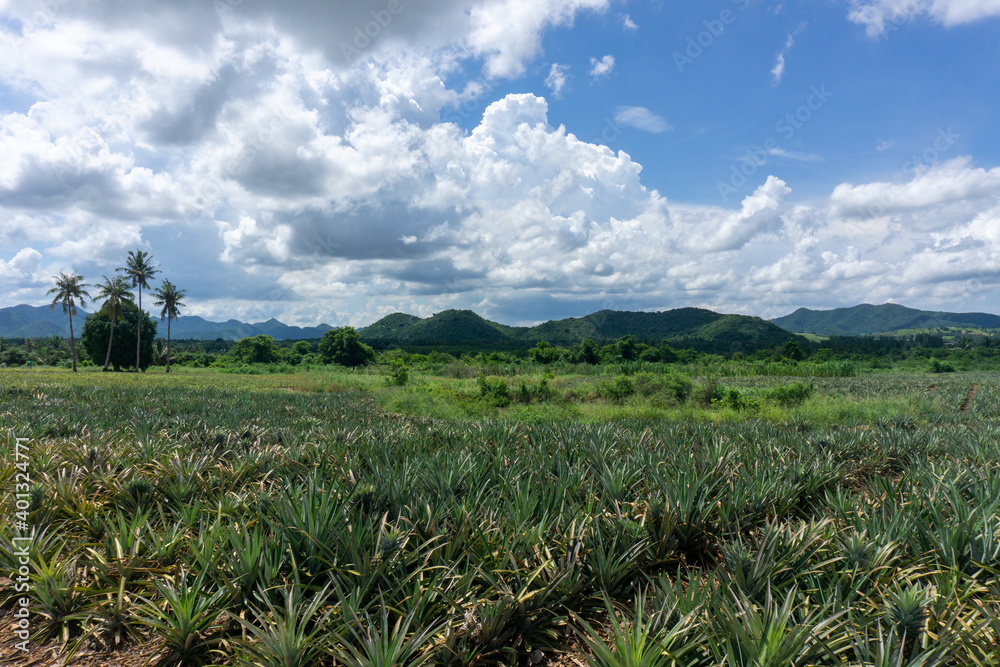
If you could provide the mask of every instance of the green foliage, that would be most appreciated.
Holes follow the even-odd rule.
[[[528,352],[537,363],[544,364],[549,364],[559,360],[561,356],[561,351],[546,341],[540,341]]]
[[[490,376],[482,374],[477,377],[477,384],[479,388],[481,398],[490,404],[499,407],[507,407],[512,401],[507,383],[503,377]]]
[[[776,386],[766,391],[764,397],[781,405],[788,406],[800,405],[813,395],[815,391],[815,385],[811,382],[807,383],[803,382],[795,382],[790,384]]]
[[[641,372],[633,376],[636,392],[642,396],[660,396],[667,404],[685,404],[692,393],[694,385],[690,378],[679,373],[664,373],[660,374],[647,372]]]
[[[659,346],[653,347],[648,347],[640,352],[639,359],[642,361],[656,363],[673,363],[679,360],[677,352],[666,342],[662,342]]]
[[[603,380],[599,385],[599,391],[600,395],[611,400],[620,402],[636,393],[636,385],[631,378],[624,376],[620,376],[614,380]]]
[[[386,386],[405,386],[409,380],[409,372],[405,363],[400,359],[394,359],[390,365],[390,370],[389,374],[386,378]]]
[[[943,362],[936,358],[931,358],[928,370],[932,373],[953,373],[957,371],[951,363]]]
[[[0,353],[0,364],[8,366],[21,366],[27,363],[29,359],[28,355],[22,348],[9,348]]]
[[[600,359],[599,351],[596,343],[590,339],[584,339],[572,350],[569,356],[570,360],[574,363],[584,363],[593,365],[598,363]]]
[[[318,350],[322,362],[326,364],[334,363],[342,366],[355,367],[365,365],[375,358],[374,350],[366,344],[362,343],[357,331],[351,327],[344,327],[327,331],[320,342]]]
[[[790,359],[794,361],[800,361],[803,359],[804,355],[797,341],[789,340],[784,343],[782,350],[782,354]]]
[[[137,322],[139,318],[138,307],[130,301],[124,300],[119,306],[118,320],[115,324],[113,341],[111,338],[111,317],[102,311],[89,315],[86,320],[81,335],[81,348],[94,364],[103,366],[107,353],[109,341],[111,341],[111,364],[116,372],[124,368],[135,368],[135,350],[138,343]],[[140,369],[144,370],[154,363],[154,340],[157,328],[157,322],[151,319],[147,313],[142,311],[142,327],[143,335],[140,353]]]
[[[711,376],[701,385],[696,388],[694,392],[695,399],[703,406],[710,406],[722,402],[726,394],[726,390],[719,382],[717,377]]]
[[[278,348],[273,338],[268,335],[259,335],[238,340],[229,352],[229,356],[235,361],[242,364],[264,364],[278,361]]]
[[[729,388],[724,390],[721,400],[716,401],[723,406],[736,411],[747,410],[755,410],[759,408],[759,403],[754,399],[745,393],[735,388]]]

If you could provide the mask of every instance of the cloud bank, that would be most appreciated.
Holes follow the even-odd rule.
[[[492,82],[519,76],[539,56],[544,32],[568,28],[579,16],[607,11],[611,0],[521,0],[352,3],[350,10],[290,1],[279,11],[259,0],[199,5],[86,0],[58,5],[49,17],[38,16],[34,3],[11,0],[0,6],[4,16],[0,82],[26,103],[0,116],[0,241],[8,252],[0,262],[1,305],[42,302],[51,275],[73,268],[93,279],[119,265],[128,249],[150,248],[168,278],[189,292],[189,313],[217,318],[280,319],[294,324],[341,323],[364,325],[395,309],[425,315],[449,307],[466,307],[511,323],[580,314],[601,308],[665,308],[688,304],[777,317],[799,306],[895,299],[961,309],[1000,284],[1000,169],[977,166],[968,156],[902,171],[894,181],[839,184],[824,196],[800,200],[780,174],[760,174],[733,208],[675,201],[643,181],[642,167],[626,153],[578,137],[552,119],[548,100],[533,93],[490,94]],[[654,134],[672,129],[664,117],[637,106],[617,108],[614,122]],[[995,3],[957,3],[943,18],[988,14]],[[546,84],[555,96],[565,88],[566,69],[552,64]],[[445,120],[461,104],[474,110],[467,127]],[[591,75],[604,77],[615,67],[612,56],[593,61]],[[452,74],[471,63],[478,73],[456,86]],[[817,156],[785,151],[783,158],[809,162]],[[922,10],[937,18],[939,2]]]

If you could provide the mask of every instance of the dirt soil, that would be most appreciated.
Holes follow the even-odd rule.
[[[960,412],[967,412],[970,410],[974,396],[978,390],[978,385],[974,384],[970,389],[966,398],[960,407]]]

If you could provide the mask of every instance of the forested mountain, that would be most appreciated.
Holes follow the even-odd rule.
[[[738,315],[725,315],[698,308],[682,308],[663,312],[628,312],[605,310],[582,317],[547,322],[533,327],[512,327],[489,321],[468,310],[447,310],[424,319],[401,313],[394,313],[361,330],[361,340],[380,348],[396,346],[478,345],[510,348],[531,346],[540,341],[546,341],[555,345],[574,345],[587,338],[599,343],[614,341],[628,335],[647,341],[675,340],[691,347],[714,351],[748,350],[777,346],[795,337],[761,318]]]
[[[777,326],[794,333],[807,333],[830,336],[835,335],[847,336],[866,335],[909,329],[931,329],[968,326],[978,328],[1000,328],[1000,316],[984,313],[959,313],[917,310],[896,304],[873,305],[863,304],[853,307],[819,311],[801,308],[789,315],[771,320]]]

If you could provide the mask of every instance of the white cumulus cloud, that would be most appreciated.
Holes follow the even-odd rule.
[[[851,0],[848,17],[853,22],[865,26],[869,35],[878,36],[897,28],[920,16],[927,16],[948,27],[975,22],[1000,16],[1000,0]]]
[[[604,55],[601,59],[591,58],[591,63],[590,76],[595,79],[603,78],[609,76],[613,70],[616,62],[614,56],[610,55]]]

